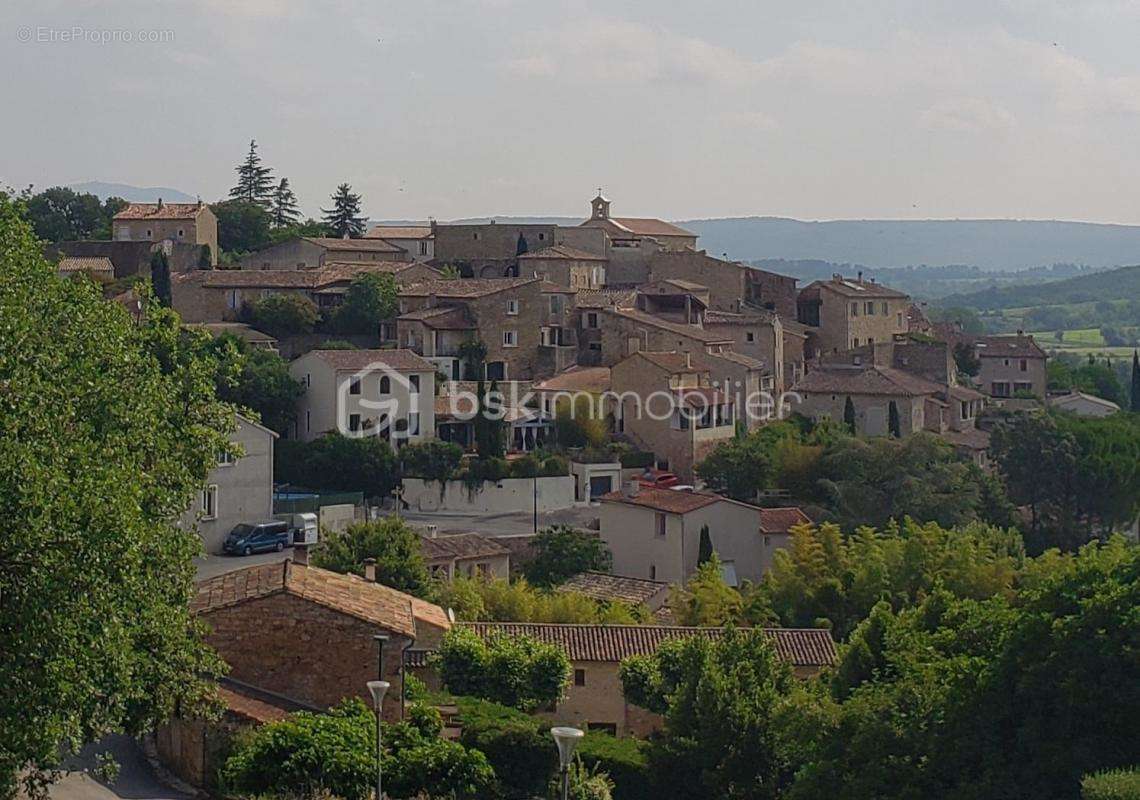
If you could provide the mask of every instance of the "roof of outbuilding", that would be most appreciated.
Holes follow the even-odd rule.
[[[600,500],[604,502],[616,502],[676,514],[686,514],[727,499],[715,494],[688,490],[663,489],[650,487],[640,487],[637,494],[631,496],[622,491],[614,491],[601,496]]]
[[[368,252],[403,253],[404,249],[394,245],[381,238],[348,238],[326,237],[302,237],[307,241],[330,250]]]
[[[635,302],[637,293],[636,289],[631,288],[627,289],[580,289],[576,299],[576,304],[579,309],[597,309],[614,307],[625,308],[632,308]]]
[[[476,622],[460,624],[485,637],[497,634],[512,636],[525,635],[543,642],[562,647],[571,661],[616,663],[632,656],[654,654],[664,642],[700,636],[715,641],[725,635],[725,629],[670,626]],[[795,666],[808,667],[830,666],[838,660],[835,644],[827,629],[762,628],[763,633],[772,643],[779,657]]]
[[[405,349],[328,350],[315,349],[309,352],[324,361],[337,370],[356,371],[368,368],[374,365],[382,365],[397,371],[418,372],[434,372],[434,365],[412,351]]]
[[[79,272],[83,271],[98,272],[113,272],[114,268],[111,259],[107,257],[65,257],[58,262],[56,269],[60,272]]]
[[[421,535],[421,549],[426,560],[433,561],[447,559],[462,559],[509,555],[510,551],[490,538],[474,532],[454,534],[440,534],[434,537]]]
[[[647,603],[668,588],[669,584],[665,582],[628,576],[613,575],[608,573],[593,571],[586,571],[573,576],[559,586],[558,591],[576,592],[598,600],[608,601],[615,600],[635,605]]]
[[[418,282],[402,288],[399,294],[407,296],[428,296],[433,295],[440,298],[469,299],[485,296],[541,281],[539,277],[510,277],[508,278],[459,278],[452,280],[438,280]]]
[[[533,386],[534,391],[565,392],[575,392],[582,391],[592,393],[600,393],[609,391],[611,371],[609,367],[599,366],[592,367],[576,365]]]
[[[451,626],[448,617],[440,607],[378,583],[366,581],[358,576],[341,574],[311,566],[298,564],[288,561],[251,566],[198,582],[196,597],[191,601],[190,610],[197,614],[207,614],[249,601],[280,593],[286,593],[400,634],[415,637],[417,620],[446,629]]]
[[[811,524],[811,520],[799,507],[775,507],[771,508],[761,508],[760,513],[760,532],[764,534],[781,534],[789,532],[792,527],[803,524]]]

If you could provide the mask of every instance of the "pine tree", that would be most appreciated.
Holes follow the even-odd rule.
[[[150,262],[152,286],[156,297],[163,306],[169,308],[172,302],[171,293],[171,280],[169,262],[165,250],[160,247],[153,252]]]
[[[288,178],[282,178],[274,191],[272,210],[272,223],[274,227],[281,228],[296,224],[299,219],[299,211],[295,195],[290,187]]]
[[[329,227],[331,235],[337,237],[359,238],[364,232],[364,218],[360,216],[361,206],[361,195],[352,192],[350,184],[342,182],[331,197],[334,204],[332,209],[322,209],[324,222]]]
[[[854,404],[850,396],[846,397],[844,409],[844,422],[850,433],[854,435],[856,432],[856,414]]]
[[[1140,354],[1134,349],[1131,378],[1130,407],[1131,411],[1140,413]]]
[[[271,206],[274,198],[274,190],[272,172],[270,168],[262,166],[260,157],[257,153],[256,140],[251,140],[249,151],[244,161],[235,168],[238,175],[238,184],[231,189],[229,196],[233,199],[256,203],[267,208]]]

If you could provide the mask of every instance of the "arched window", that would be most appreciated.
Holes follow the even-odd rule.
[[[382,395],[386,395],[391,393],[390,380],[389,376],[384,376],[380,377],[379,386],[379,393]]]

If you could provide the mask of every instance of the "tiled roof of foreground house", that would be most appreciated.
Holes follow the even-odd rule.
[[[355,371],[366,369],[375,365],[382,365],[397,371],[422,372],[435,372],[435,366],[411,350],[405,349],[330,350],[315,349],[310,351],[335,369]]]
[[[413,638],[416,634],[416,622],[420,621],[446,629],[450,627],[448,617],[440,607],[378,583],[367,581],[355,575],[345,575],[306,565],[301,565],[288,561],[252,566],[209,579],[197,583],[197,594],[190,604],[191,612],[205,614],[282,592]]]
[[[471,629],[484,638],[497,633],[511,636],[526,635],[546,643],[562,646],[571,661],[618,662],[635,655],[652,655],[664,642],[698,636],[716,640],[723,636],[725,629],[642,625],[620,625],[474,622],[460,624]],[[837,651],[829,631],[824,629],[763,628],[763,632],[773,644],[778,656],[795,666],[802,667],[830,666],[837,661]]]
[[[440,534],[434,537],[428,536],[421,536],[422,551],[424,558],[430,561],[445,559],[461,559],[509,555],[509,549],[497,543],[492,539],[473,532],[454,534]]]
[[[937,394],[944,391],[945,387],[894,368],[868,365],[864,366],[826,365],[813,370],[792,387],[793,391],[802,392],[865,395],[888,395],[919,396]]]
[[[635,288],[622,288],[618,289],[608,288],[606,289],[580,289],[577,296],[576,302],[578,309],[597,309],[613,307],[632,308],[636,300],[637,292]]]
[[[601,366],[588,367],[579,365],[575,365],[562,372],[534,385],[533,390],[543,392],[585,392],[597,394],[609,391],[611,386],[611,371],[609,367]]]
[[[669,586],[666,582],[593,571],[586,571],[573,576],[556,588],[558,591],[575,592],[603,601],[616,600],[635,605],[646,603],[655,597]]]

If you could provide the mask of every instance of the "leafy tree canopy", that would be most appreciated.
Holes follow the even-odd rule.
[[[468,628],[456,627],[445,634],[438,653],[433,657],[442,681],[450,692],[484,699],[526,711],[548,706],[561,699],[569,681],[571,665],[566,653],[558,646],[544,643],[527,636],[492,635],[484,639]]]
[[[315,304],[303,295],[292,293],[273,293],[256,301],[250,310],[250,318],[255,326],[278,338],[309,333],[313,331],[319,319],[319,312]]]
[[[560,584],[572,576],[585,571],[596,571],[609,572],[612,567],[612,555],[598,536],[563,525],[556,525],[539,531],[533,542],[534,558],[527,564],[525,573],[529,581],[536,586],[545,587]]]
[[[286,439],[277,441],[274,450],[276,479],[281,482],[316,491],[360,491],[368,499],[388,497],[400,478],[398,458],[389,444],[375,436],[352,438],[333,432],[308,442]]]
[[[345,530],[326,533],[320,546],[313,551],[312,561],[317,566],[337,572],[363,575],[365,559],[375,559],[377,582],[389,587],[421,597],[429,596],[430,581],[422,553],[420,535],[399,517],[389,516],[377,521],[349,525]]]
[[[336,333],[378,335],[380,322],[395,318],[398,306],[398,289],[394,277],[389,274],[362,273],[353,279],[346,290],[343,303],[337,310],[331,321],[331,327]]]

